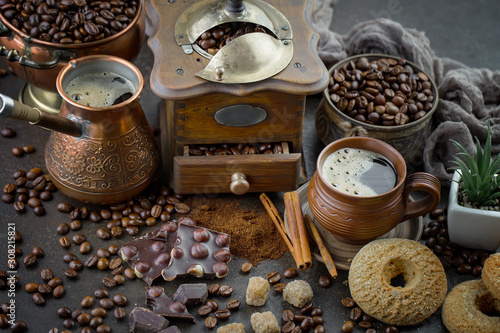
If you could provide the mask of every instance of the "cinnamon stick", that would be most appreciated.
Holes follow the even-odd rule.
[[[289,192],[290,203],[292,207],[294,215],[294,219],[291,221],[289,218],[289,224],[295,222],[296,227],[298,235],[297,246],[300,246],[300,251],[303,261],[306,265],[305,269],[312,267],[312,262],[310,249],[307,230],[304,220],[300,199],[299,195],[297,191]],[[285,205],[288,203],[285,199]]]
[[[268,196],[264,193],[260,194],[260,199],[262,203],[272,220],[285,242],[293,257],[298,267],[302,259],[298,255],[287,233],[286,228],[283,221],[280,216],[276,208]]]
[[[321,255],[328,270],[331,276],[335,279],[338,275],[335,264],[322,239],[319,233],[310,216],[306,214],[305,219],[308,225],[312,235],[320,251]]]

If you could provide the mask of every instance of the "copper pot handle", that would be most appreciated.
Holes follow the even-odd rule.
[[[405,215],[401,221],[410,220],[424,215],[434,210],[440,202],[441,186],[440,181],[434,176],[430,174],[422,172],[418,172],[408,176],[405,182],[405,187],[403,195],[403,202],[407,202]],[[428,193],[428,195],[421,199],[412,202],[408,202],[409,196],[412,191],[423,191]]]
[[[0,48],[0,55],[5,56],[7,60],[11,62],[18,61],[20,65],[30,67],[37,69],[49,69],[53,68],[58,64],[61,59],[67,59],[68,61],[71,59],[77,58],[77,55],[73,52],[66,50],[61,49],[57,49],[52,52],[53,59],[45,62],[35,61],[30,59],[24,55],[21,56],[18,50],[15,49],[11,50],[2,45]],[[11,32],[8,27],[3,24],[3,22],[0,22],[0,36],[9,36]],[[31,42],[31,37],[22,39],[27,43]]]

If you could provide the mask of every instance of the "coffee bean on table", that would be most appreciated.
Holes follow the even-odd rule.
[[[220,309],[222,310],[218,310],[215,312],[215,316],[217,319],[224,320],[228,320],[231,315],[231,314],[230,310],[226,309]]]
[[[39,258],[39,257],[43,257],[44,256],[44,252],[42,248],[40,247],[33,247],[32,251],[32,255],[33,254]]]
[[[241,271],[246,274],[250,272],[253,267],[253,265],[249,262],[244,262],[241,267]]]
[[[85,312],[83,309],[76,309],[78,310],[74,310],[71,314],[71,318],[74,318],[72,319],[77,320],[78,316]]]
[[[135,274],[134,270],[133,270],[130,268],[126,268],[123,273],[125,277],[131,280],[135,279],[136,278],[136,274]]]
[[[342,326],[341,330],[342,332],[343,333],[349,333],[353,332],[354,328],[354,323],[351,321],[346,321]]]
[[[8,328],[10,326],[9,322],[9,318],[5,315],[7,314],[2,313],[1,315],[0,313],[0,328]]]
[[[40,284],[37,289],[40,294],[44,295],[48,295],[52,292],[52,288],[47,284]]]
[[[106,258],[100,258],[97,263],[97,268],[100,270],[104,270],[108,268],[109,266],[109,260]]]
[[[80,304],[82,307],[83,308],[87,308],[91,307],[94,303],[95,302],[95,298],[92,296],[87,296],[83,298]]]
[[[361,319],[363,314],[362,309],[358,307],[355,307],[351,310],[350,315],[350,319],[354,321],[357,321]]]
[[[114,310],[114,315],[116,319],[122,319],[126,317],[126,312],[124,308],[123,307],[119,307]]]
[[[99,299],[106,298],[109,296],[109,292],[105,289],[101,288],[94,290],[94,296]]]
[[[86,241],[81,244],[80,243],[79,252],[82,254],[86,254],[91,252],[92,248],[91,244],[88,242]]]
[[[82,227],[82,222],[79,220],[74,220],[70,223],[69,228],[73,231],[77,231],[81,229]]]
[[[312,318],[310,317],[306,317],[300,324],[300,328],[304,331],[306,332],[313,328],[314,327],[314,323]]]
[[[38,284],[36,283],[29,283],[25,285],[25,291],[29,293],[33,293],[37,291],[38,289]]]
[[[270,284],[274,284],[279,282],[280,281],[282,277],[280,273],[276,271],[273,271],[267,275],[267,279]]]
[[[64,275],[70,279],[74,279],[78,277],[78,272],[73,269],[67,269],[64,273]]]
[[[312,302],[308,302],[300,309],[300,313],[303,315],[309,315],[314,307],[313,303]]]
[[[296,268],[292,267],[287,269],[286,269],[284,273],[283,274],[284,277],[288,279],[295,277],[298,275],[298,272]]]
[[[40,306],[45,305],[45,298],[39,293],[37,292],[32,295],[32,299],[35,304],[36,305]]]
[[[226,305],[226,308],[232,311],[236,310],[240,307],[241,303],[239,300],[235,299],[232,299],[228,301]]]
[[[104,321],[102,317],[96,317],[94,316],[91,320],[89,324],[90,327],[94,328],[94,329],[103,324]]]
[[[66,263],[68,263],[78,258],[72,253],[68,253],[70,252],[66,253],[63,257],[63,261]]]
[[[67,248],[71,246],[71,244],[69,238],[65,236],[64,236],[59,239],[59,241],[60,245],[64,248]]]
[[[282,328],[281,332],[286,333],[290,333],[294,330],[296,326],[294,322],[292,321],[287,321],[282,327]]]
[[[115,294],[112,299],[114,303],[118,306],[123,307],[127,305],[128,303],[128,299],[125,295],[121,294]]]
[[[15,203],[14,201],[13,207],[15,211],[21,213],[19,212],[24,212],[25,210],[25,205],[24,203],[20,201],[16,201]]]
[[[57,315],[61,318],[70,318],[71,316],[71,310],[67,307],[60,307],[57,311]]]
[[[96,330],[97,333],[110,333],[112,330],[110,326],[106,324],[101,324],[103,325],[98,326]]]
[[[119,249],[118,245],[114,244],[113,244],[108,247],[108,252],[112,255],[113,255],[117,254]]]
[[[50,287],[54,289],[55,288],[63,284],[63,282],[62,278],[58,277],[55,277],[53,278],[46,283],[50,286]]]
[[[55,287],[52,294],[53,294],[53,297],[57,299],[62,298],[65,294],[65,290],[64,286],[60,285],[59,285]]]
[[[351,308],[354,307],[356,303],[355,302],[351,297],[347,297],[342,299],[342,305],[347,308]]]
[[[75,234],[72,238],[72,240],[75,245],[80,245],[84,242],[86,241],[86,237],[82,234]]]
[[[72,261],[68,264],[68,265],[70,269],[74,269],[76,271],[81,271],[79,270],[83,269],[83,264],[80,260],[76,259]]]
[[[116,286],[116,281],[109,277],[105,277],[101,279],[103,280],[102,281],[105,286],[109,288],[112,288]]]
[[[11,138],[17,135],[14,129],[7,127],[3,128],[2,128],[1,132],[0,132],[2,136],[3,137],[7,138]]]
[[[76,319],[79,325],[84,326],[89,324],[91,320],[91,315],[87,313],[83,312]]]
[[[56,207],[58,211],[63,212],[69,213],[70,212],[74,209],[72,205],[70,203],[60,202],[62,203],[58,203]]]
[[[285,322],[289,322],[294,321],[294,315],[293,311],[289,310],[284,310],[282,313],[282,320]]]
[[[95,254],[90,256],[89,256],[84,263],[84,264],[87,268],[91,268],[96,266],[99,258]]]
[[[212,329],[216,327],[217,323],[217,318],[210,316],[208,316],[205,320],[205,326],[210,329]]]
[[[311,316],[321,316],[323,315],[323,311],[320,307],[317,307],[313,308],[311,312]]]
[[[98,317],[105,318],[107,316],[107,312],[106,309],[102,308],[95,308],[91,310],[91,315],[94,317]]]
[[[37,206],[33,208],[33,211],[36,216],[42,216],[46,214],[45,208],[42,206]]]
[[[57,233],[61,235],[66,235],[70,230],[70,228],[67,223],[61,223],[57,228]]]
[[[208,288],[208,291],[209,295],[216,295],[219,291],[220,285],[216,283],[215,284],[211,284]]]
[[[221,285],[219,289],[219,294],[224,297],[229,297],[233,292],[233,288],[231,286],[227,285]]]
[[[27,324],[23,321],[15,321],[10,327],[11,332],[16,333],[24,332],[27,331],[28,328]]]
[[[211,307],[207,305],[204,305],[200,307],[197,312],[199,316],[206,316],[213,311]]]
[[[110,299],[106,297],[99,300],[99,306],[107,310],[111,310],[115,305],[115,303]]]
[[[207,300],[205,303],[205,305],[209,306],[212,310],[213,311],[215,311],[219,309],[219,306],[217,302],[213,300]]]
[[[288,283],[277,283],[273,285],[273,290],[278,293],[282,293],[287,284]]]
[[[45,268],[46,269],[42,269],[40,273],[41,275],[42,280],[46,281],[46,282],[51,280],[54,276],[53,277],[53,273],[51,269]]]
[[[24,150],[23,152],[22,148],[18,147],[13,147],[11,150],[11,152],[14,156],[19,157],[20,157],[24,155]]]
[[[30,253],[23,259],[23,263],[28,267],[34,265],[36,261],[37,257],[34,254]]]

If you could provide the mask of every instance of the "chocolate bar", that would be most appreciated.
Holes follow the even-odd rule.
[[[206,300],[208,296],[208,289],[207,284],[203,283],[196,284],[194,283],[190,283],[188,284],[181,284],[175,293],[172,297],[173,301],[179,301],[184,304],[188,308],[199,304],[203,304]]]
[[[146,289],[146,304],[152,308],[153,312],[159,315],[163,316],[172,320],[189,321],[194,323],[194,319],[192,315],[187,311],[186,306],[182,303],[178,301],[174,301],[167,296],[164,292],[164,288],[158,286],[154,286]]]
[[[183,277],[191,275],[196,277],[215,278],[213,277],[221,278],[227,275],[229,269],[227,265],[231,258],[231,254],[229,250],[230,236],[224,233],[209,230],[205,228],[178,223],[177,240],[175,247],[171,250],[171,262],[169,266],[163,269],[161,274],[165,280],[171,281],[177,277]]]
[[[154,312],[142,307],[135,307],[131,312],[129,316],[129,327],[131,332],[138,333],[155,333],[168,327],[170,322],[162,316],[155,313]]]
[[[167,222],[160,227],[148,233],[144,236],[136,238],[122,246],[121,251],[121,256],[130,266],[135,272],[138,277],[143,279],[148,285],[152,285],[155,280],[160,276],[163,269],[169,266],[171,255],[171,251],[177,240],[177,236],[178,222]]]

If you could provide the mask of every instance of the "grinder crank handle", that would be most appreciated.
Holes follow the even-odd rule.
[[[82,125],[66,118],[44,112],[14,100],[7,96],[0,94],[0,117],[7,117],[20,120],[27,121],[31,124],[35,125],[59,132],[76,137],[82,136],[83,128],[82,130]]]

